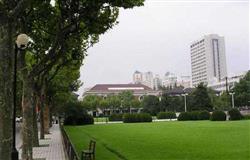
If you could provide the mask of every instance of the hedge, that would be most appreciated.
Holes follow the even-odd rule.
[[[226,121],[226,114],[222,111],[214,111],[211,116],[210,119],[212,121]]]
[[[144,122],[152,122],[152,118],[150,114],[146,113],[133,114],[127,113],[128,114],[124,114],[123,117],[123,122],[125,123],[129,123]]]
[[[178,121],[182,121],[193,120],[193,121],[196,120],[209,120],[210,118],[210,113],[207,111],[193,111],[191,112],[181,112],[179,116],[178,117]]]
[[[210,114],[208,111],[201,111],[198,117],[199,117],[199,120],[209,120],[211,115]]]
[[[243,117],[240,112],[239,110],[234,108],[234,109],[229,110],[228,113],[230,117],[229,119],[232,120],[241,120]]]
[[[109,121],[123,121],[123,114],[111,114],[109,118]]]
[[[93,124],[94,122],[94,120],[92,116],[87,114],[82,115],[81,117],[71,116],[66,117],[64,121],[64,125],[82,125]]]
[[[250,115],[244,115],[243,118],[245,120],[250,120]]]
[[[175,119],[176,118],[176,114],[173,112],[159,112],[157,115],[157,119]]]
[[[181,112],[178,117],[178,119],[177,117],[178,121],[184,121],[191,120],[191,116],[189,112]]]

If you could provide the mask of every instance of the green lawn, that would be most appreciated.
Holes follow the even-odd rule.
[[[129,160],[190,160],[205,160],[209,159],[218,160],[250,160],[250,120],[243,120],[241,121],[213,122],[211,121],[195,121],[181,122],[177,121],[167,122],[143,123],[129,124],[109,124],[97,125],[81,126],[77,127],[73,126],[66,126],[65,128],[76,148],[78,152],[87,147],[88,143],[91,138],[97,140],[96,160],[116,160],[120,159]]]

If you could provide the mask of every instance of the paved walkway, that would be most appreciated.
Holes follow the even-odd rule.
[[[33,150],[33,159],[36,160],[36,159],[43,160],[66,160],[65,152],[64,151],[63,147],[61,134],[60,129],[58,124],[53,124],[53,127],[49,129],[51,134],[45,135],[45,139],[41,140],[39,140],[40,147],[34,147]],[[21,158],[21,149],[19,149],[19,158]]]

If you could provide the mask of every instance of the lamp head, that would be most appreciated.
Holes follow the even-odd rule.
[[[25,34],[22,34],[18,35],[18,36],[16,40],[16,44],[19,49],[26,49],[29,41],[29,37]]]

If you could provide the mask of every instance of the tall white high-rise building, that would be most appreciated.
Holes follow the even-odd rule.
[[[225,51],[225,46],[224,37],[222,37],[216,34],[209,34],[211,35],[206,35],[200,39],[191,43],[190,49],[191,51],[191,56],[192,78],[192,86],[196,86],[198,84],[202,82],[208,84],[212,83],[216,81],[218,82],[222,79],[227,76],[226,60]]]

